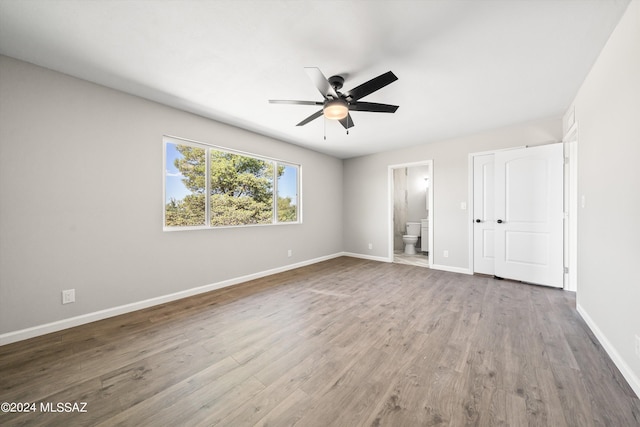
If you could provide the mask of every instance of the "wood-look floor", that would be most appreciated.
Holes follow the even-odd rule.
[[[0,413],[0,425],[251,426],[501,426],[640,426],[640,402],[575,310],[574,295],[564,291],[390,263],[381,263],[345,257],[286,272],[236,286],[37,338],[0,347],[0,402],[86,402],[86,413]]]

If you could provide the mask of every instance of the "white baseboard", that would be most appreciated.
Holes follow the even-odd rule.
[[[4,345],[81,325],[154,306],[223,288],[263,277],[343,256],[352,256],[344,253],[336,253],[330,255],[296,263],[223,281],[145,300],[106,309],[69,318],[16,331],[0,334],[0,345]]]
[[[440,270],[449,272],[458,273],[469,275],[473,275],[473,273],[470,269],[466,268],[455,267],[443,265],[433,264],[429,268],[436,270]]]
[[[606,337],[594,321],[582,307],[577,303],[577,310],[589,327],[607,353],[626,380],[637,396],[640,397],[640,380]]]

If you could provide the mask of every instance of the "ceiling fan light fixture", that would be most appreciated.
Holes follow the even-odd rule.
[[[348,106],[346,102],[340,99],[335,99],[327,102],[326,103],[323,109],[323,114],[327,119],[336,120],[341,120],[345,118],[349,114],[349,110]]]

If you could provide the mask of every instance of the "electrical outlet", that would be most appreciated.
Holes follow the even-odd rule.
[[[76,302],[75,301],[75,289],[71,289],[67,290],[63,290],[62,293],[62,304],[67,304]]]
[[[450,257],[449,256],[449,252],[448,250],[444,250],[443,255],[446,258]]]
[[[373,249],[373,244],[371,243],[368,244],[368,248],[369,250]]]
[[[640,358],[640,336],[636,335],[635,336],[635,350],[636,356]]]
[[[292,256],[292,251],[290,248],[287,253],[289,258],[290,257]]]

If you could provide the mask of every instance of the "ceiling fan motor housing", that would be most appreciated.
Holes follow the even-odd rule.
[[[344,79],[342,76],[336,75],[334,76],[329,77],[328,81],[335,90],[338,90],[342,88],[344,83]]]

